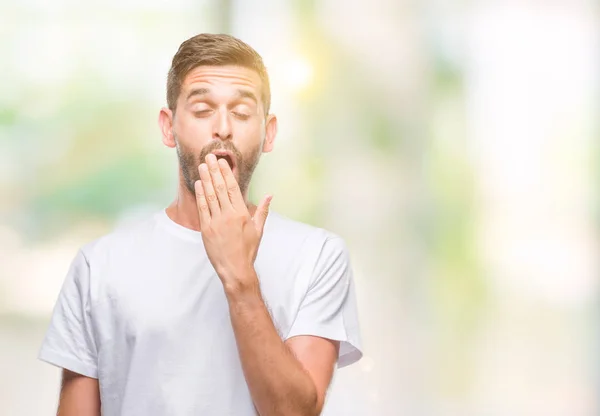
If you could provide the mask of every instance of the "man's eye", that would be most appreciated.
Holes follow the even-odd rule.
[[[247,120],[250,116],[250,115],[238,112],[233,112],[234,115],[238,118],[242,120]]]
[[[197,117],[204,117],[210,114],[211,112],[211,110],[209,109],[202,109],[204,110],[200,110],[194,111],[194,115]]]

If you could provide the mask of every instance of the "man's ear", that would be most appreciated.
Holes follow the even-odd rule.
[[[274,146],[274,142],[276,137],[278,128],[278,124],[277,117],[273,114],[269,114],[267,117],[266,124],[265,128],[266,128],[265,138],[262,151],[263,153],[267,153],[271,152]]]
[[[168,108],[164,107],[160,109],[159,118],[159,126],[161,130],[163,143],[168,147],[172,148],[176,147],[176,144],[173,132],[173,112]]]

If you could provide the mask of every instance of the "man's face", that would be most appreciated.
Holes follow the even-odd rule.
[[[273,116],[265,117],[261,93],[262,84],[259,75],[254,71],[246,68],[234,66],[201,66],[190,71],[183,81],[175,112],[172,116],[172,135],[179,159],[181,172],[187,188],[194,195],[194,182],[199,179],[198,166],[204,162],[207,154],[214,153],[219,158],[225,158],[231,167],[240,187],[241,193],[245,196],[253,173],[262,152],[271,150],[274,133]]]

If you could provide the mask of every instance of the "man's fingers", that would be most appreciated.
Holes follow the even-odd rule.
[[[262,234],[266,220],[268,216],[270,204],[273,197],[271,195],[267,195],[261,202],[257,208],[253,217],[253,220],[258,231]]]
[[[206,161],[212,181],[213,186],[219,202],[221,210],[223,211],[232,210],[232,205],[228,193],[227,186],[221,172],[221,169],[214,154],[208,154],[206,157]]]
[[[206,226],[210,223],[210,210],[207,201],[205,197],[204,190],[201,180],[199,180],[194,183],[195,189],[196,199],[199,215],[201,229],[203,225]]]
[[[232,205],[235,210],[244,209],[246,206],[237,181],[229,165],[225,159],[220,159],[218,162],[222,175],[224,179],[228,195]]]
[[[211,177],[209,171],[208,166],[203,162],[199,167],[199,171],[201,180],[204,190],[204,194],[208,205],[210,210],[211,216],[219,215],[220,211],[220,207],[218,199],[214,189]]]

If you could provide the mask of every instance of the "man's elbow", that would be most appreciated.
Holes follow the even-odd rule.
[[[257,412],[261,416],[281,415],[290,416],[319,416],[324,406],[324,398],[318,392],[312,381],[306,384],[304,388],[295,387],[291,390],[285,393],[281,392],[273,403],[277,404],[265,413]]]
[[[303,412],[301,412],[299,416],[318,416],[321,414],[324,403],[324,396],[322,399],[316,390],[313,385],[313,388],[311,389],[306,402],[306,405]]]
[[[311,389],[310,393],[307,393],[302,402],[297,402],[297,405],[290,408],[290,404],[289,401],[287,405],[288,411],[281,413],[276,414],[284,414],[287,416],[318,416],[321,414],[323,406],[323,400],[320,400],[318,395],[316,391]]]

